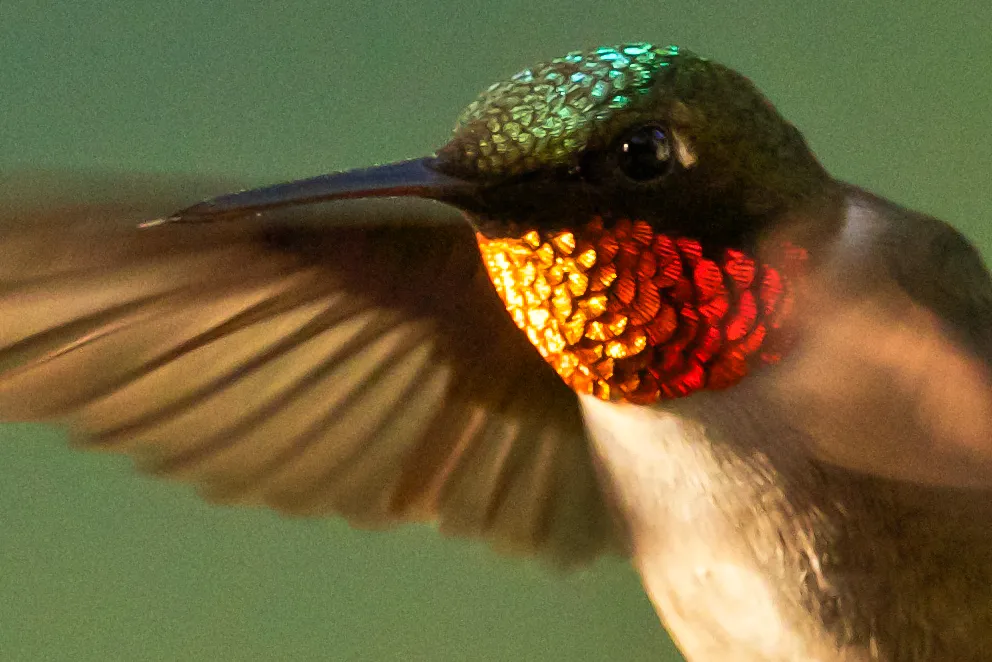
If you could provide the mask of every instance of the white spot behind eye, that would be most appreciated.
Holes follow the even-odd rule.
[[[683,167],[688,168],[692,167],[697,161],[697,157],[688,144],[679,133],[678,131],[673,131],[676,155]]]

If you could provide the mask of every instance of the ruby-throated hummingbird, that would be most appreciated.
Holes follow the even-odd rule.
[[[797,132],[742,75],[684,50],[635,43],[568,54],[492,86],[462,114],[451,141],[431,157],[226,195],[141,224],[126,210],[89,206],[9,213],[0,228],[0,413],[5,420],[67,420],[87,447],[132,453],[151,472],[198,482],[212,500],[266,504],[292,514],[340,514],[364,526],[427,518],[452,533],[483,537],[504,550],[544,553],[568,566],[609,551],[629,553],[661,618],[689,660],[982,660],[992,649],[992,282],[976,250],[950,226],[830,178]]]

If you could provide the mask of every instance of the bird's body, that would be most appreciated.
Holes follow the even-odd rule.
[[[464,113],[452,141],[431,158],[223,196],[137,227],[133,210],[28,210],[0,227],[0,302],[8,323],[0,327],[0,415],[29,421],[68,416],[93,446],[134,453],[155,473],[197,481],[217,500],[264,503],[294,514],[341,514],[363,525],[432,517],[448,532],[482,537],[511,550],[548,553],[563,564],[578,564],[606,551],[629,552],[658,613],[690,661],[987,660],[992,639],[992,280],[976,251],[950,226],[829,178],[793,127],[739,74],[679,49],[632,44],[570,54],[495,85]],[[267,215],[269,209],[307,202],[375,196],[427,197],[460,208],[471,222],[438,208],[366,205],[309,214]]]
[[[989,505],[977,495],[952,499],[937,489],[917,490],[901,485],[824,469],[783,444],[800,443],[785,430],[761,448],[739,444],[745,423],[675,410],[610,407],[588,399],[583,406],[597,448],[630,521],[636,543],[632,557],[659,615],[689,660],[731,659],[744,661],[983,660],[992,614],[989,581],[992,576],[992,542],[988,531]],[[733,395],[703,398],[708,407],[735,406]]]
[[[630,521],[636,543],[632,556],[656,609],[688,660],[832,660],[855,659],[832,642],[842,639],[818,615],[819,601],[832,601],[828,586],[819,587],[811,564],[819,559],[815,536],[826,528],[808,504],[793,502],[805,496],[790,487],[769,456],[759,449],[734,448],[732,430],[711,430],[675,411],[610,407],[589,399],[583,406],[596,446]],[[810,482],[810,476],[794,476],[792,480]],[[760,514],[753,506],[761,503]]]
[[[784,373],[770,369],[733,389],[698,395],[649,408],[606,404],[588,396],[581,401],[591,436],[633,530],[633,558],[659,613],[689,660],[807,660],[820,662],[874,660],[987,660],[992,617],[992,503],[987,490],[924,485],[848,471],[818,461],[808,453],[803,425],[814,426],[815,411],[787,412],[797,404],[787,388],[776,383]],[[836,260],[851,260],[845,238],[870,232],[882,237],[893,219],[940,226],[938,221],[905,212],[877,198],[849,188],[848,208]],[[848,272],[851,296],[858,298],[883,285],[868,260],[861,260],[862,274]],[[804,325],[828,327],[837,309],[805,310]],[[903,460],[918,461],[909,438],[900,438]],[[863,362],[856,377],[872,381],[870,361]],[[864,386],[852,382],[845,386],[852,397],[861,396]],[[787,362],[802,360],[802,343]],[[877,441],[868,428],[862,443]],[[933,272],[916,276],[924,280],[940,278]],[[898,377],[886,383],[898,390]],[[864,426],[860,416],[850,424]]]

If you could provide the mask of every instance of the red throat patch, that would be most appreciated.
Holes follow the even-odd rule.
[[[479,234],[477,239],[489,276],[516,325],[574,391],[610,400],[643,404],[685,396],[702,389],[722,389],[737,383],[754,366],[778,361],[792,342],[784,326],[793,307],[792,279],[801,272],[807,256],[805,250],[784,245],[774,259],[775,266],[760,264],[741,251],[726,250],[717,261],[704,257],[698,241],[659,234],[646,222],[622,220],[609,229],[597,218],[575,232],[529,232],[519,239],[489,239]]]

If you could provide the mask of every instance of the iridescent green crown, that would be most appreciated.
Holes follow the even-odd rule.
[[[543,167],[567,166],[584,148],[596,126],[608,120],[614,113],[634,105],[650,91],[656,74],[668,66],[680,52],[677,46],[659,48],[647,43],[630,43],[587,51],[575,51],[546,63],[521,71],[507,81],[494,84],[464,111],[457,121],[454,138],[445,149],[445,156],[461,167],[479,174],[513,175]]]

